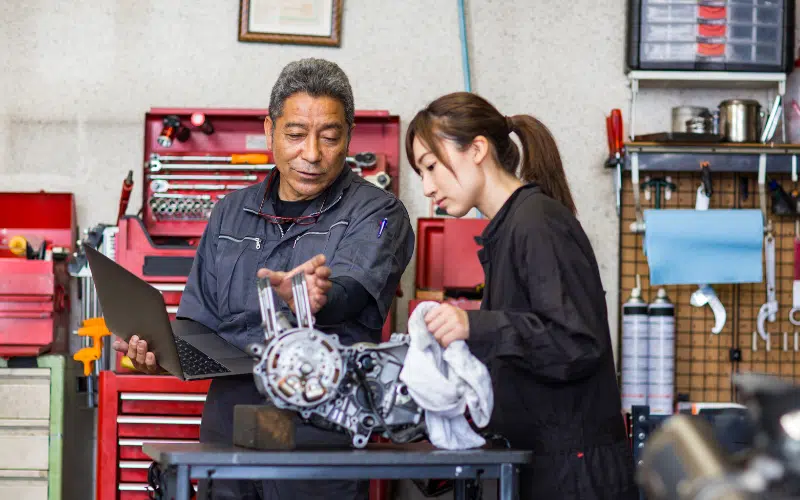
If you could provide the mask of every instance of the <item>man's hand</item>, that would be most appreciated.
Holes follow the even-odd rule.
[[[325,264],[326,260],[324,255],[319,254],[289,272],[274,271],[267,269],[260,269],[257,274],[259,278],[269,278],[271,285],[281,299],[287,303],[292,311],[296,314],[291,279],[296,273],[303,273],[306,279],[312,314],[316,314],[327,302],[327,293],[332,285],[330,278],[331,270]]]
[[[139,337],[135,335],[131,337],[129,343],[119,339],[112,344],[113,349],[129,357],[136,370],[148,374],[158,374],[163,372],[162,368],[157,364],[155,356],[153,352],[148,352],[147,347],[147,342],[138,338]]]
[[[443,348],[447,348],[454,340],[465,340],[469,338],[469,324],[467,312],[450,304],[442,304],[427,313],[424,318],[427,328],[434,336]]]

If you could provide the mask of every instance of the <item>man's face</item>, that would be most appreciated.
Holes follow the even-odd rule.
[[[348,150],[348,140],[349,132],[342,103],[335,98],[327,97],[313,97],[306,93],[298,93],[291,96],[285,101],[282,115],[274,124],[268,116],[265,121],[265,130],[268,148],[272,151],[275,163],[280,173],[279,197],[285,201],[294,201],[317,198],[337,177],[344,166]]]

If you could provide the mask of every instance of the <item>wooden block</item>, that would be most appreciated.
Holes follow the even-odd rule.
[[[261,450],[291,450],[296,449],[295,436],[295,416],[293,412],[266,405],[235,405],[234,413],[233,445],[242,447]]]

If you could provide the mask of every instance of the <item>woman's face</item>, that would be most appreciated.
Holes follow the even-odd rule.
[[[484,185],[485,179],[480,165],[477,161],[482,156],[480,151],[470,146],[463,152],[453,142],[446,140],[441,141],[442,152],[447,158],[451,170],[416,136],[413,143],[414,158],[421,177],[425,196],[432,198],[439,208],[446,211],[450,216],[461,217],[465,215],[476,206]]]

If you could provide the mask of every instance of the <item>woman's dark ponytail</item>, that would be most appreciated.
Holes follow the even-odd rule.
[[[577,211],[567,180],[559,150],[554,138],[547,127],[540,120],[528,115],[516,115],[509,118],[511,129],[519,138],[524,152],[520,169],[520,178],[526,182],[538,184],[545,193],[566,206],[575,215]]]

